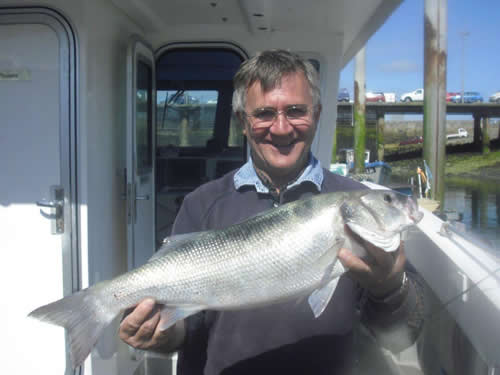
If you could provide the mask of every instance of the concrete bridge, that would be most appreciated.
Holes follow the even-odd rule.
[[[487,133],[489,118],[495,118],[500,117],[500,104],[494,103],[446,103],[446,114],[455,114],[472,115],[474,122],[474,134],[473,143],[479,146],[485,143],[489,143],[489,140],[482,133]],[[424,106],[424,102],[409,102],[383,103],[366,103],[366,118],[367,122],[375,122],[378,130],[383,132],[385,124],[385,114],[423,114]],[[353,103],[338,103],[338,107],[337,124],[343,124],[350,123],[352,119]]]
[[[472,114],[475,118],[477,116],[484,117],[500,117],[500,104],[494,103],[446,103],[446,110],[447,114]],[[368,102],[366,105],[367,112],[372,111],[382,115],[389,114],[423,114],[423,102],[418,102],[374,103]],[[338,103],[338,111],[352,111],[352,107],[353,103],[347,103]]]

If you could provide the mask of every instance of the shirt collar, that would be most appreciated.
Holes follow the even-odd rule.
[[[263,183],[255,171],[251,157],[249,157],[248,161],[234,174],[234,185],[237,190],[244,186],[254,186],[257,192],[262,193],[269,193],[269,189]],[[297,186],[306,181],[313,183],[320,192],[323,179],[323,171],[320,163],[310,152],[309,156],[309,160],[308,164],[298,179],[294,180],[294,182],[287,186],[287,189]]]

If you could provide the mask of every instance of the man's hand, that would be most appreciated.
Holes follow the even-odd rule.
[[[365,241],[350,231],[350,233],[353,239],[364,247],[368,255],[363,260],[347,249],[341,248],[338,254],[338,258],[345,267],[349,269],[348,274],[364,288],[374,297],[383,297],[398,289],[402,284],[406,257],[404,252],[403,243],[401,243],[400,248],[393,252],[387,252]]]
[[[160,330],[161,315],[160,313],[162,306],[155,303],[154,299],[145,299],[134,308],[122,321],[119,328],[119,337],[126,343],[135,348],[145,350],[151,350],[163,352],[168,352],[174,350],[184,340],[184,322],[178,322],[173,326],[164,331]]]

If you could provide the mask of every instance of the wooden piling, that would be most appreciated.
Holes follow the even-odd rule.
[[[377,140],[377,158],[380,162],[384,160],[384,136],[385,120],[385,116],[383,112],[377,112],[376,134]]]
[[[489,129],[488,131],[489,125],[489,118],[485,115],[482,119],[482,153],[487,155],[490,151],[489,145],[490,141],[489,136]]]
[[[366,139],[366,122],[365,118],[366,114],[365,103],[365,92],[366,88],[365,77],[365,46],[355,55],[354,97],[354,173],[364,173],[365,169],[364,161],[365,157]]]
[[[481,117],[483,117],[479,114],[473,114],[474,124],[473,135],[473,139],[474,149],[477,151],[481,150],[482,145],[481,126]]]
[[[441,200],[444,193],[444,176],[446,141],[446,75],[447,53],[447,0],[425,0],[424,41],[424,136],[423,155],[428,164],[433,176],[431,183],[431,198],[435,200]]]

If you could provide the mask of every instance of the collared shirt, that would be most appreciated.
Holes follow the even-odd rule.
[[[250,157],[249,160],[238,170],[234,176],[234,185],[236,190],[238,190],[243,186],[254,186],[257,192],[267,194],[269,193],[269,189],[262,181],[255,170],[252,159]],[[287,186],[287,189],[290,189],[301,184],[306,181],[313,183],[320,192],[323,180],[323,170],[319,161],[310,152],[308,164],[300,176]]]

